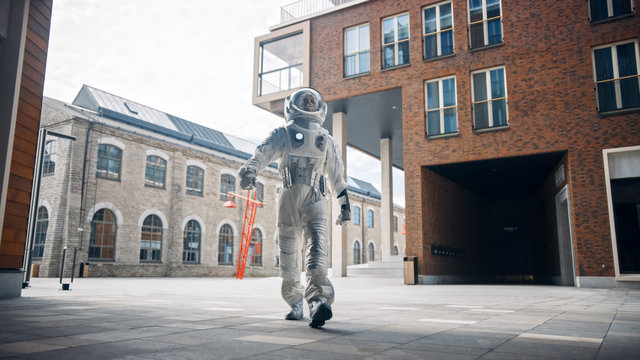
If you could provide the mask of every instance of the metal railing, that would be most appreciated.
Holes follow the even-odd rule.
[[[339,6],[355,1],[356,0],[301,0],[288,4],[281,7],[281,24],[292,20],[323,11]]]

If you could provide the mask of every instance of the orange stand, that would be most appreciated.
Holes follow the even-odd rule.
[[[252,233],[253,228],[258,205],[267,205],[256,200],[257,191],[253,189],[253,196],[252,194],[252,190],[248,190],[247,197],[235,193],[229,192],[230,196],[246,200],[246,204],[243,222],[243,226],[241,242],[236,275],[236,279],[243,279],[245,269],[248,256]]]

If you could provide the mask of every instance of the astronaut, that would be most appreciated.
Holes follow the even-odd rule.
[[[268,136],[256,149],[254,154],[239,170],[242,189],[250,189],[256,186],[256,174],[273,161],[279,161],[279,171],[283,181],[283,189],[279,196],[277,206],[277,222],[280,252],[280,266],[282,282],[281,291],[282,297],[292,307],[285,319],[298,320],[303,317],[303,298],[307,301],[311,321],[309,326],[319,328],[332,317],[331,305],[334,300],[334,289],[327,276],[328,252],[328,221],[327,180],[336,196],[341,206],[337,221],[339,225],[347,223],[351,216],[341,152],[326,129],[321,127],[325,119],[327,106],[319,92],[311,88],[300,88],[284,100],[284,112],[286,124],[275,129]],[[306,270],[306,289],[301,283],[301,252],[302,234],[306,240],[305,266]]]

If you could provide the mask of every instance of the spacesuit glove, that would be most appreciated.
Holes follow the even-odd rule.
[[[348,223],[351,219],[351,212],[347,190],[345,189],[339,194],[337,198],[340,204],[340,212],[337,218],[336,225],[342,225]]]
[[[239,169],[239,175],[241,179],[240,184],[241,188],[246,190],[255,188],[257,184],[257,179],[255,170],[243,167]]]

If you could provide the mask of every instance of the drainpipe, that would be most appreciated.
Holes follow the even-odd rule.
[[[365,235],[364,214],[364,209],[365,199],[363,196],[361,204],[360,219],[361,232],[362,246],[361,254],[362,260],[362,264],[365,264],[367,261],[367,254],[368,248],[365,244]]]

